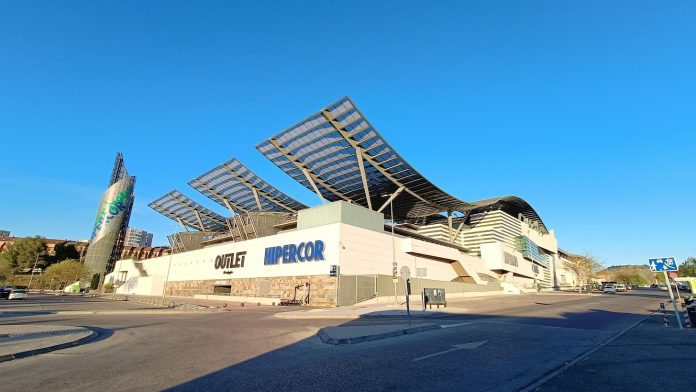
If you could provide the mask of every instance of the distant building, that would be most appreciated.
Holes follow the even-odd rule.
[[[2,230],[0,230],[0,237],[10,237],[10,231]]]
[[[108,187],[100,201],[87,253],[85,257],[85,265],[93,276],[97,274],[101,278],[113,269],[114,262],[119,259],[124,243],[125,236],[134,202],[134,189],[136,178],[129,175],[125,167],[122,154],[118,152]]]
[[[59,244],[65,244],[69,243],[74,244],[77,251],[81,257],[85,256],[88,245],[88,241],[81,241],[62,239],[51,239],[43,238],[43,240],[46,244],[47,250],[47,254],[51,256],[55,255],[55,246]],[[4,252],[7,248],[7,247],[24,238],[25,237],[6,237],[0,236],[0,253]]]
[[[124,246],[129,246],[134,247],[143,246],[148,247],[152,246],[153,234],[143,230],[129,227],[126,231]]]

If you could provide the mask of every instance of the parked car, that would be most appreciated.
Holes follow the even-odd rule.
[[[627,290],[626,286],[622,284],[617,284],[615,287],[615,291],[618,292],[626,292]]]
[[[659,284],[658,286],[659,290],[664,291],[668,291],[668,288],[666,284]]]
[[[28,295],[27,294],[27,290],[25,289],[13,289],[11,293],[9,295],[8,300],[19,299],[26,299]]]
[[[12,290],[12,287],[4,286],[0,286],[0,299],[8,299],[10,294]]]
[[[615,294],[616,292],[616,287],[613,285],[606,285],[604,288],[603,292],[606,293]]]

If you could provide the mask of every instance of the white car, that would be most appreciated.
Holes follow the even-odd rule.
[[[27,294],[27,290],[23,289],[14,289],[9,295],[8,300],[19,299],[25,299],[29,296]]]
[[[659,284],[659,286],[658,286],[660,291],[668,291],[668,287],[664,284]]]
[[[615,287],[616,292],[626,292],[627,290],[626,286],[623,284],[617,284]]]
[[[608,293],[615,294],[616,292],[616,286],[612,285],[608,285],[604,287],[603,291],[604,293]]]

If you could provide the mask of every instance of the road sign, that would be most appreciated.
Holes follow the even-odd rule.
[[[668,258],[663,258],[649,259],[650,270],[653,272],[666,271],[677,271],[678,267],[673,257]]]
[[[674,272],[671,272],[668,274],[670,278],[671,279],[673,280],[678,277],[678,273]]]
[[[331,265],[330,268],[330,277],[336,277],[338,273],[338,266],[336,265]]]
[[[410,279],[410,270],[408,266],[403,266],[400,271],[402,279],[406,280],[409,279]]]
[[[673,305],[676,318],[680,329],[684,328],[683,327],[681,321],[681,316],[679,313],[672,289],[672,287],[669,283],[669,279],[667,271],[677,271],[678,267],[673,257],[663,258],[649,259],[649,265],[651,271],[656,272],[660,271],[663,272],[665,280],[669,293],[671,301]]]

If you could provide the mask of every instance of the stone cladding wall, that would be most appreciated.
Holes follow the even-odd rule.
[[[166,289],[167,295],[178,296],[193,296],[197,294],[214,294],[214,286],[225,285],[231,285],[230,296],[247,296],[272,297],[285,300],[292,299],[295,294],[295,285],[302,285],[297,290],[296,299],[301,300],[309,293],[309,306],[336,306],[336,278],[327,276],[287,276],[285,277],[246,278],[215,280],[169,281]],[[310,284],[308,289],[306,283]]]

